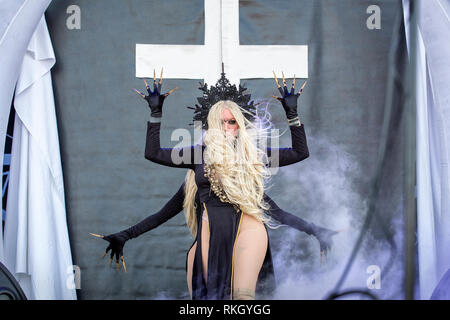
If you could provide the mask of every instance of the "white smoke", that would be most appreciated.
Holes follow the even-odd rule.
[[[356,185],[349,177],[360,177],[370,183],[373,177],[362,171],[354,156],[336,143],[332,144],[325,138],[308,136],[308,144],[310,148],[310,158],[298,164],[282,168],[279,174],[284,188],[281,193],[284,203],[298,203],[303,212],[280,207],[316,224],[333,230],[346,229],[333,237],[333,246],[325,261],[321,264],[319,242],[313,237],[306,237],[292,228],[282,228],[277,232],[282,234],[280,244],[275,239],[276,250],[272,250],[276,278],[278,285],[277,289],[269,299],[323,299],[330,293],[337,283],[345,267],[362,228],[367,212],[366,198],[358,192]],[[400,245],[404,239],[400,204],[391,214],[395,217],[390,226],[395,232],[395,242],[398,248],[397,255],[388,274],[380,273],[380,288],[369,289],[368,280],[372,273],[368,273],[368,266],[378,267],[382,272],[391,254],[391,248],[386,240],[375,239],[367,232],[353,264],[340,290],[355,289],[368,291],[381,299],[402,299],[402,261]],[[365,299],[369,297],[353,294],[340,299]],[[377,223],[377,219],[373,217],[370,227]],[[275,200],[280,201],[278,195]]]

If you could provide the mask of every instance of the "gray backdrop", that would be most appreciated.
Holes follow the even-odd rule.
[[[128,271],[117,273],[102,256],[107,242],[89,236],[89,232],[107,234],[119,231],[155,212],[175,193],[184,178],[186,170],[164,167],[144,159],[146,124],[149,114],[146,104],[131,88],[144,89],[143,80],[135,78],[135,44],[203,44],[204,32],[203,0],[175,0],[155,1],[133,0],[58,0],[51,3],[46,14],[57,61],[52,71],[63,165],[69,230],[74,263],[81,268],[81,289],[77,291],[80,299],[139,299],[188,298],[185,269],[185,255],[192,241],[182,213],[158,228],[127,243],[124,250]],[[244,1],[240,0],[240,43],[244,45],[309,45],[309,80],[300,100],[300,115],[306,130],[310,152],[308,160],[282,169],[274,178],[269,195],[285,210],[329,228],[348,228],[336,237],[335,245],[326,264],[320,264],[318,242],[313,238],[285,227],[270,231],[276,276],[281,286],[273,297],[319,299],[332,288],[340,275],[365,217],[368,193],[373,178],[386,98],[390,48],[400,1],[328,0],[276,1],[272,0]],[[391,141],[380,203],[380,213],[398,245],[402,240],[402,167],[401,156],[403,139],[397,121],[392,128],[396,139]],[[174,128],[191,128],[192,110],[186,108],[200,95],[198,80],[171,79],[164,82],[165,91],[177,86],[181,88],[165,101],[161,138],[163,146],[174,146],[169,137]],[[377,223],[373,223],[346,286],[366,287],[367,265],[384,266],[391,252],[385,234]],[[382,297],[399,297],[401,288],[401,256],[397,256],[394,271],[382,276],[382,287],[374,292]],[[243,81],[254,99],[267,99],[277,92],[273,79],[253,79]],[[73,3],[81,7],[81,30],[70,30],[66,27],[67,7]],[[381,7],[381,30],[368,30],[366,8],[373,3]],[[288,128],[284,113],[277,101],[272,100],[270,108],[275,126],[283,130]],[[290,146],[290,137],[286,133],[281,140],[281,146]]]

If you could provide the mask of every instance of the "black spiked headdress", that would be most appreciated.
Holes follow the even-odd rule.
[[[256,115],[256,108],[253,101],[249,102],[252,94],[243,94],[248,89],[239,85],[239,91],[236,87],[236,85],[231,85],[222,69],[221,78],[216,82],[216,86],[210,86],[209,90],[206,83],[204,84],[200,83],[201,87],[198,88],[203,92],[203,96],[197,98],[198,104],[195,104],[195,108],[188,106],[187,108],[194,110],[193,122],[194,121],[202,121],[202,129],[208,129],[207,118],[210,108],[216,103],[222,100],[230,100],[234,102],[244,110],[243,114],[249,121],[253,121]],[[190,124],[191,126],[194,122]]]

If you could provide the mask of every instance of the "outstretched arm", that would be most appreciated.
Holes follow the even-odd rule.
[[[318,239],[320,246],[321,252],[326,251],[331,248],[332,242],[331,237],[337,233],[337,232],[326,228],[320,227],[314,224],[294,215],[283,210],[266,194],[264,194],[264,199],[270,206],[268,213],[269,215],[279,222],[294,228],[298,230],[314,236]]]
[[[111,249],[111,263],[114,256],[116,256],[117,270],[119,269],[119,256],[121,259],[126,272],[125,262],[123,256],[123,248],[126,242],[127,241],[155,228],[173,217],[183,210],[183,205],[185,193],[185,185],[184,182],[173,197],[165,204],[163,208],[156,213],[146,218],[137,224],[120,232],[104,236],[92,234],[95,236],[100,237],[109,242],[109,244],[105,251],[105,256]]]
[[[270,210],[269,208],[268,214],[276,220],[281,223],[292,227],[298,230],[306,233],[309,235],[315,235],[314,229],[314,225],[301,218],[294,215],[285,211],[278,207],[278,205],[266,194],[264,194],[264,199],[270,206]]]
[[[183,210],[183,205],[185,194],[185,184],[183,183],[178,190],[166,204],[156,213],[149,216],[137,224],[123,231],[129,236],[129,239],[135,238],[142,234],[155,228],[164,223],[176,215]]]

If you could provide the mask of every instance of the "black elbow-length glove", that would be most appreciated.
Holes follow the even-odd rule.
[[[121,258],[123,263],[124,269],[126,272],[126,269],[123,257],[123,249],[126,242],[127,241],[131,239],[132,237],[128,231],[124,229],[124,231],[119,232],[105,236],[103,239],[109,242],[109,244],[105,251],[105,255],[107,254],[110,249],[111,251],[110,258],[111,263],[114,256],[115,255],[117,265],[119,262],[119,257]]]
[[[339,232],[322,227],[320,227],[316,225],[311,223],[313,232],[312,233],[317,239],[319,242],[320,248],[320,252],[326,254],[331,248],[333,244],[333,239],[331,238]]]
[[[290,92],[287,87],[286,81],[283,73],[283,87],[281,87],[274,72],[274,76],[276,83],[277,87],[282,97],[271,96],[279,101],[280,101],[286,114],[289,124],[292,125],[298,123],[299,118],[298,120],[297,101],[299,96],[300,96],[307,81],[306,80],[300,89],[296,94],[295,89],[295,74],[294,78]]]
[[[145,78],[144,82],[148,93],[148,96],[134,88],[134,90],[145,100],[146,100],[151,111],[151,118],[162,118],[162,109],[165,98],[179,88],[177,87],[164,94],[161,94],[162,82],[162,78],[163,70],[161,70],[161,75],[158,83],[157,84],[155,71],[154,70],[153,87],[153,93]]]
[[[123,249],[125,244],[128,240],[137,236],[138,235],[133,235],[129,228],[125,230],[112,234],[106,236],[90,233],[92,235],[103,239],[109,242],[109,244],[104,253],[103,259],[109,251],[111,251],[110,256],[110,263],[111,265],[114,257],[114,255],[116,259],[116,263],[117,271],[119,271],[119,257],[122,261],[123,267],[126,273],[126,268],[125,261],[123,257]]]

